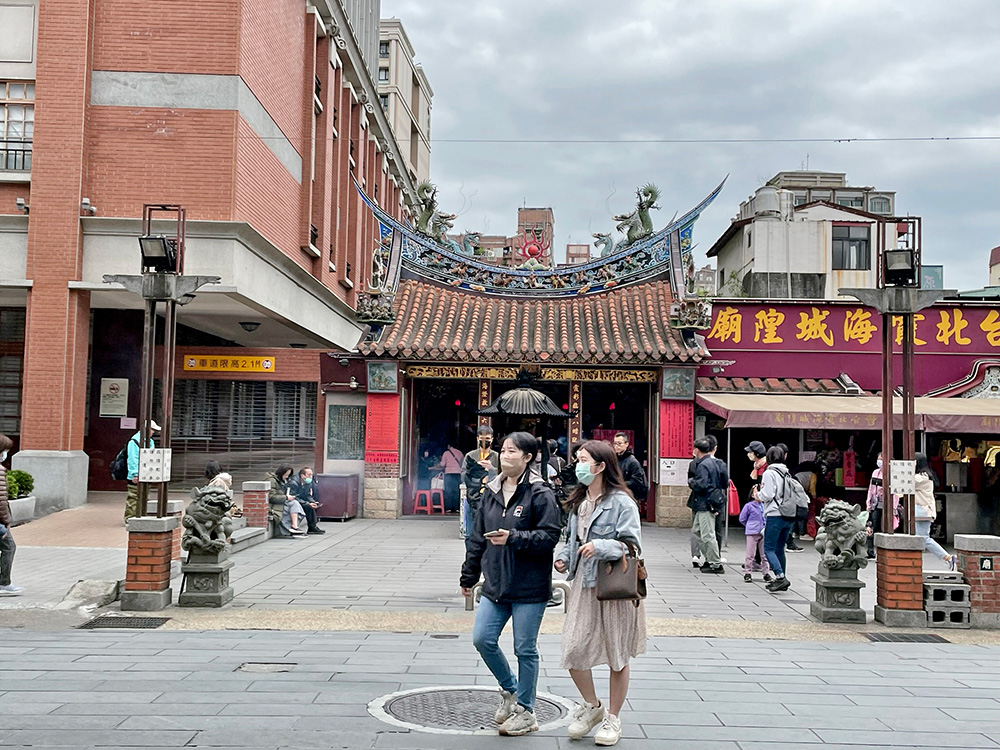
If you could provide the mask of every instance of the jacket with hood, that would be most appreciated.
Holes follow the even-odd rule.
[[[567,542],[556,558],[566,563],[567,580],[573,580],[578,574],[582,574],[582,587],[589,588],[596,586],[598,562],[618,560],[623,557],[623,548],[620,540],[629,541],[636,545],[637,550],[641,556],[641,526],[638,506],[626,492],[615,490],[604,495],[596,505],[586,527],[586,540],[594,544],[594,556],[588,559],[579,557],[580,542],[578,529],[579,519],[575,509],[569,516]]]
[[[618,457],[619,465],[623,475],[626,485],[637,502],[641,502],[647,499],[648,491],[648,485],[645,474],[639,461],[630,450],[626,450]]]
[[[769,518],[782,516],[779,505],[784,487],[784,479],[789,475],[787,467],[782,463],[773,463],[763,473],[758,496],[764,503],[764,516]]]
[[[560,515],[552,489],[545,485],[537,474],[526,470],[509,502],[505,504],[502,491],[503,476],[499,475],[485,485],[472,533],[466,540],[467,556],[461,572],[460,586],[471,589],[483,577],[482,595],[495,602],[516,603],[535,603],[547,601],[551,595],[551,576],[554,549],[560,536]],[[483,536],[485,532],[506,529],[510,532],[506,545],[495,545]]]

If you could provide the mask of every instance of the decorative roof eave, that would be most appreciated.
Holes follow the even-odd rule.
[[[697,218],[716,198],[725,184],[724,180],[699,203],[699,204],[665,228],[605,257],[583,264],[563,268],[530,270],[502,267],[476,260],[474,256],[459,253],[417,233],[413,228],[397,221],[382,210],[357,186],[362,198],[385,229],[393,231],[401,253],[401,269],[405,269],[408,277],[428,280],[471,291],[507,297],[529,294],[533,299],[569,297],[598,293],[662,276],[669,270],[672,237],[684,254],[692,250],[692,227]]]

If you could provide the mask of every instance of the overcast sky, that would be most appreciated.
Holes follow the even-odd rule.
[[[984,285],[990,248],[1000,244],[1000,3],[995,0],[812,0],[808,2],[713,0],[382,0],[382,17],[401,17],[433,89],[431,172],[443,209],[461,213],[454,229],[513,234],[518,206],[551,206],[555,213],[557,249],[613,228],[610,214],[632,210],[634,188],[651,180],[664,192],[654,221],[658,227],[692,207],[729,173],[727,187],[694,228],[700,262],[748,195],[778,171],[804,168],[847,173],[849,184],[897,191],[896,213],[923,216],[925,263],[945,263],[945,285],[967,289]],[[995,140],[850,143],[458,143],[454,140],[596,140],[900,138],[930,136],[949,137],[992,136]]]

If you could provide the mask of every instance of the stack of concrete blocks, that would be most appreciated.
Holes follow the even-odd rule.
[[[939,628],[970,628],[971,601],[970,597],[971,587],[965,583],[961,573],[943,572],[924,573],[923,590],[924,609],[927,614],[927,626]]]

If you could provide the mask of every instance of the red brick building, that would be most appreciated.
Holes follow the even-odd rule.
[[[405,218],[413,185],[377,97],[371,70],[377,64],[378,4],[321,0],[223,0],[219,2],[71,0],[56,3],[16,0],[3,7],[4,35],[12,34],[0,61],[0,102],[5,130],[0,136],[0,365],[0,428],[20,442],[14,465],[32,471],[41,503],[63,507],[84,502],[86,489],[112,488],[106,465],[136,428],[128,421],[138,413],[142,313],[139,299],[102,281],[106,273],[138,273],[140,221],[143,203],[175,203],[187,208],[186,273],[222,276],[221,285],[205,288],[180,312],[175,457],[189,473],[210,456],[239,467],[313,455],[319,358],[294,349],[351,350],[363,332],[353,311],[370,278],[372,249],[379,242],[378,227],[358,190],[391,216]],[[127,380],[127,415],[111,416],[101,405],[101,380]],[[269,372],[249,375],[243,362],[250,356],[271,361]]]

